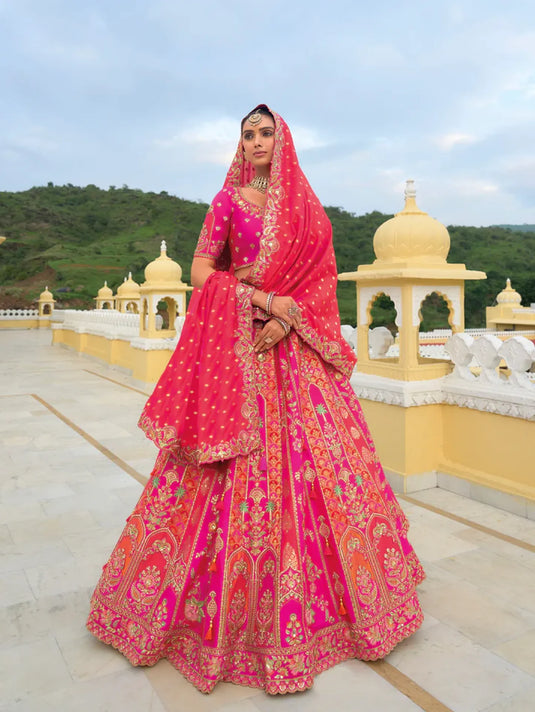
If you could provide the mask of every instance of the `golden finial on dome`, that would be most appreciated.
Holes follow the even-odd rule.
[[[381,225],[376,232],[374,238],[374,249],[378,262],[412,264],[432,264],[445,263],[450,247],[450,238],[446,227],[417,207],[416,200],[415,180],[411,179],[406,181],[404,194],[405,200],[405,207],[393,217]]]
[[[162,239],[160,247],[161,252],[160,256],[147,265],[145,269],[145,281],[144,286],[150,283],[164,285],[182,284],[182,269],[180,265],[168,257],[166,241]]]
[[[510,278],[507,278],[506,283],[506,287],[497,295],[496,300],[498,304],[513,304],[520,305],[522,300],[521,295],[511,286],[511,282]]]

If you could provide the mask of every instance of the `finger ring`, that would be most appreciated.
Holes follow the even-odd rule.
[[[273,340],[273,338],[269,336],[268,336],[264,338],[265,343],[270,344]]]
[[[297,306],[293,305],[288,309],[288,315],[292,317],[300,312],[300,310]]]

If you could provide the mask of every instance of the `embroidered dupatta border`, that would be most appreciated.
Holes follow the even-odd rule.
[[[197,314],[190,309],[177,348],[141,415],[138,425],[159,448],[173,450],[180,459],[188,463],[205,464],[233,458],[239,455],[246,455],[261,445],[258,427],[258,409],[254,384],[254,354],[252,336],[252,307],[251,298],[255,288],[241,283],[227,273],[214,272],[207,281],[203,289],[205,299],[208,291],[219,288],[223,280],[235,290],[236,306],[232,337],[232,350],[238,361],[237,366],[242,379],[242,387],[236,412],[242,418],[242,425],[237,434],[215,443],[200,438],[196,445],[188,444],[177,426],[166,418],[161,423],[158,411],[165,415],[165,410],[157,399],[159,388],[169,387],[168,380],[172,371],[183,363],[193,363],[196,356],[195,349],[206,343],[205,338],[211,328],[220,327],[218,314],[209,309],[204,315],[202,324],[194,324]],[[219,392],[220,397],[235,398],[235,394]],[[172,394],[174,401],[184,395],[177,391]],[[187,409],[190,405],[185,396],[182,408]],[[195,305],[197,309],[204,296],[200,294]],[[196,327],[203,329],[199,343],[199,334],[194,332]],[[203,383],[204,389],[214,384]]]

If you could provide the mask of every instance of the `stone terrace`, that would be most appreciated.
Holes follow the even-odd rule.
[[[422,630],[399,646],[384,662],[367,664],[353,659],[319,675],[312,690],[285,697],[270,697],[257,690],[221,683],[210,697],[199,692],[164,660],[152,668],[133,668],[119,653],[95,640],[84,628],[89,598],[102,568],[150,472],[156,451],[135,424],[148,392],[123,373],[50,344],[50,331],[0,331],[0,566],[0,710],[19,712],[189,712],[354,711],[363,712],[531,712],[535,705],[535,522],[436,488],[399,499],[411,522],[411,539],[429,575],[420,590],[426,618]]]

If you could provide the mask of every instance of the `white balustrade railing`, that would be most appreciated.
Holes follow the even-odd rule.
[[[132,313],[124,313],[113,310],[80,310],[66,309],[63,313],[63,324],[58,326],[65,329],[69,329],[79,333],[90,333],[103,336],[107,338],[116,338],[129,339],[139,336],[139,325],[140,315]]]
[[[38,317],[38,309],[0,309],[0,319],[10,319],[8,320],[17,319],[27,319],[34,318]]]
[[[491,329],[482,328],[478,329],[467,329],[463,332],[473,337],[490,334],[502,339],[502,340],[510,337],[514,335],[520,335],[531,340],[535,339],[535,330],[525,330],[519,331],[507,330],[499,331]]]
[[[468,382],[478,387],[502,387],[527,388],[535,394],[535,375],[532,371],[535,361],[535,346],[530,339],[517,334],[503,341],[493,334],[487,333],[475,339],[468,333],[453,334],[446,344],[445,348],[454,366],[454,370],[448,378],[451,382]],[[474,364],[477,368],[475,374]]]
[[[81,310],[67,309],[62,311],[61,316],[57,323],[52,324],[52,329],[65,329],[74,331],[78,333],[88,333],[102,336],[109,339],[116,339],[129,340],[138,348],[145,348],[149,350],[161,348],[169,348],[170,341],[176,344],[184,321],[184,317],[177,317],[174,324],[177,334],[174,339],[140,339],[140,314],[128,312],[120,312],[116,310]],[[163,317],[158,314],[155,318],[157,331],[163,328]],[[160,340],[163,344],[157,344]]]

